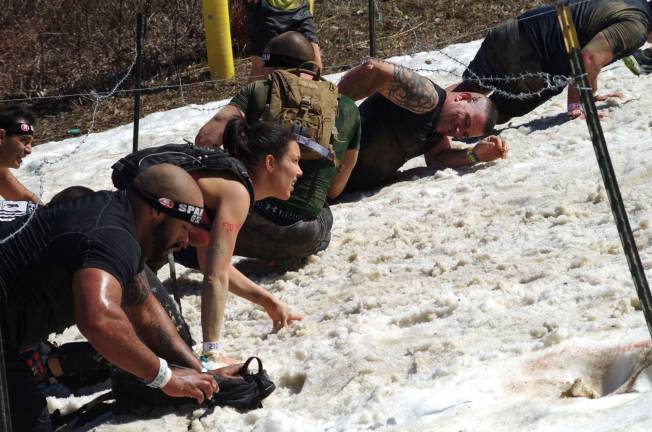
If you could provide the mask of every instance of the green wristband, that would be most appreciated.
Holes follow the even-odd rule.
[[[470,163],[472,165],[479,163],[480,161],[478,157],[471,147],[470,149],[467,149],[466,153],[467,159]]]

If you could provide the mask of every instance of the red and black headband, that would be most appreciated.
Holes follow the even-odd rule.
[[[134,193],[151,207],[172,217],[178,219],[188,222],[195,226],[206,229],[200,224],[204,210],[204,209],[194,205],[182,202],[175,202],[168,198],[156,196],[139,188],[132,184],[127,187],[127,189]]]
[[[34,129],[32,125],[26,122],[20,122],[11,124],[2,127],[5,131],[6,135],[34,135]]]

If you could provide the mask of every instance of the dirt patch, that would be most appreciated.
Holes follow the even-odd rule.
[[[212,82],[205,60],[200,1],[181,2],[133,0],[106,3],[83,11],[71,0],[32,0],[22,2],[11,2],[0,17],[0,63],[5,66],[0,73],[0,98],[46,96],[107,90],[125,74],[133,56],[133,37],[136,9],[145,9],[148,13],[148,30],[145,51],[145,87],[174,86],[181,79],[185,85],[183,99],[178,88],[153,92],[141,96],[141,116],[194,103],[200,104],[233,96],[248,77],[249,62],[246,56],[246,27],[240,11],[244,0],[230,1],[235,55],[236,80]],[[541,0],[506,2],[502,0],[379,0],[376,21],[376,56],[383,57],[436,49],[455,43],[482,38],[491,27],[526,10],[547,3]],[[316,0],[314,6],[316,23],[326,74],[346,70],[369,55],[368,1]],[[86,95],[52,100],[33,100],[24,104],[35,110],[40,118],[36,143],[64,139],[68,129],[78,128],[85,133],[92,123],[94,100]],[[98,132],[133,121],[133,97],[129,93],[103,100],[95,114],[94,132]],[[122,88],[131,89],[134,83],[128,78]],[[82,41],[85,31],[95,39]],[[27,17],[25,21],[17,22],[15,16]],[[35,4],[33,11],[24,5]]]

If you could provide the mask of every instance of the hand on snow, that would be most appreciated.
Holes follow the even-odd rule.
[[[610,99],[619,99],[624,100],[625,98],[624,94],[620,92],[612,92],[614,93],[609,93],[602,95],[594,95],[594,100],[597,101],[606,101]]]
[[[489,162],[500,158],[505,159],[508,153],[508,144],[499,137],[493,135],[485,138],[480,141],[474,146],[473,151],[481,162]]]
[[[273,322],[273,329],[277,331],[284,327],[288,326],[290,324],[294,321],[298,321],[303,319],[305,317],[303,315],[290,311],[287,306],[280,302],[276,301],[269,307],[265,309],[267,313]]]

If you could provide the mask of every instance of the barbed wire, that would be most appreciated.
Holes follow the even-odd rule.
[[[233,83],[234,79],[212,79],[188,83],[184,83],[179,67],[157,44],[148,44],[161,54],[173,68],[178,84],[163,85],[128,89],[119,89],[130,75],[136,63],[135,46],[133,52],[133,59],[126,72],[110,91],[104,92],[95,91],[47,96],[33,96],[22,98],[2,99],[0,103],[8,103],[81,97],[93,101],[91,123],[87,131],[75,146],[71,152],[51,160],[43,159],[33,172],[39,178],[39,197],[45,194],[45,168],[55,165],[77,154],[87,141],[95,126],[97,113],[102,102],[114,96],[138,93],[178,89],[182,105],[196,111],[214,111],[216,108],[203,108],[187,101],[184,88],[209,84]],[[420,43],[414,27],[410,30],[414,41],[410,50],[413,56],[416,52],[427,50],[435,55],[441,55],[468,72],[467,77],[453,69],[429,68],[425,67],[414,69],[418,72],[439,73],[452,75],[480,86],[504,97],[515,99],[523,99],[539,97],[546,91],[557,91],[577,81],[579,77],[553,75],[543,72],[496,76],[480,76],[470,69],[467,64],[445,52],[445,48],[432,50],[432,46]],[[532,79],[539,79],[545,84],[538,91],[512,93],[490,83],[512,82]],[[489,26],[439,41],[438,45],[448,46],[458,41],[481,33],[485,34],[493,28]],[[360,62],[334,65],[324,68],[325,72],[339,72],[344,68],[350,68],[359,64]],[[30,222],[38,209],[30,215],[19,229],[4,239],[0,239],[0,244],[4,243],[22,231]],[[554,8],[519,19],[521,23],[541,16],[557,12]],[[376,4],[376,19],[382,22],[385,18],[381,15],[378,1],[374,0]],[[593,0],[582,0],[574,3],[571,7],[592,1]],[[239,83],[247,82],[247,78],[237,78],[234,82]]]
[[[96,117],[100,104],[105,100],[112,96],[131,74],[131,72],[136,64],[137,57],[135,50],[133,60],[122,78],[117,82],[109,93],[105,95],[99,95],[91,91],[89,95],[94,98],[94,103],[91,122],[86,134],[80,139],[71,152],[68,152],[52,160],[47,159],[43,159],[33,172],[39,178],[38,187],[39,192],[37,196],[43,197],[45,190],[45,176],[43,171],[47,167],[55,165],[68,159],[78,153],[89,137],[92,133],[94,129],[96,121]],[[1,245],[12,239],[25,229],[39,210],[38,206],[27,218],[17,230],[0,240]]]
[[[215,79],[184,83],[181,78],[177,63],[169,62],[175,70],[179,84],[144,87],[104,92],[94,92],[76,93],[45,96],[30,96],[22,98],[0,99],[0,103],[31,102],[29,101],[64,99],[65,98],[82,97],[93,98],[94,95],[101,96],[122,95],[130,94],[140,92],[153,92],[165,90],[179,89],[183,92],[183,87],[199,86],[209,84],[213,84],[234,83],[234,78],[224,79]],[[496,26],[488,26],[442,40],[437,44],[448,46],[460,40],[465,39],[478,34],[485,34]],[[466,64],[444,52],[443,49],[432,49],[432,46],[415,43],[409,51],[413,54],[422,49],[442,54],[451,60],[466,68]],[[359,62],[349,63],[329,66],[324,68],[324,72],[331,73],[343,68],[356,66]],[[540,16],[557,13],[554,8],[518,20],[522,23]],[[378,2],[374,0],[376,4],[376,14],[379,21],[383,21]],[[170,57],[154,44],[151,45],[169,61]],[[571,5],[573,7],[594,0],[581,0]],[[236,79],[236,83],[247,82],[247,78]],[[185,101],[185,96],[181,98]],[[129,71],[133,66],[131,64]]]

